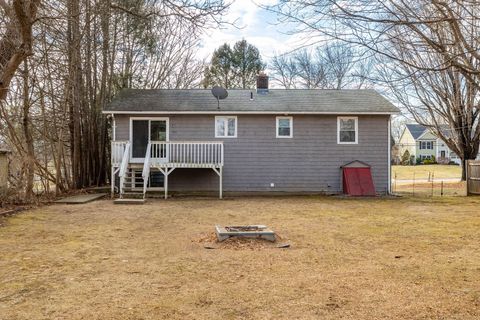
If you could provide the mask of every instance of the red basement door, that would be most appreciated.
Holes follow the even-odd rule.
[[[375,189],[371,173],[371,169],[369,165],[364,163],[360,161],[354,161],[343,166],[342,167],[343,193],[353,196],[375,196]]]

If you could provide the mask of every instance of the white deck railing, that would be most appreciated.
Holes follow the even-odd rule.
[[[209,141],[178,141],[180,142],[171,141],[167,142],[163,141],[151,141],[148,145],[145,157],[144,162],[148,162],[149,166],[165,164],[180,167],[216,167],[223,166],[224,158],[224,151],[223,142]],[[120,174],[127,169],[130,158],[130,153],[131,143],[128,141],[112,141],[111,148],[111,159],[112,167],[116,167]]]
[[[151,141],[151,161],[152,165],[159,165],[164,164],[177,167],[218,167],[223,166],[224,156],[223,142],[203,142],[193,141],[189,142],[185,141],[178,142],[172,141],[167,142],[163,141]]]
[[[126,145],[130,142],[128,141],[112,141],[111,146],[111,162],[112,166],[117,167],[119,167],[121,163],[124,156]]]

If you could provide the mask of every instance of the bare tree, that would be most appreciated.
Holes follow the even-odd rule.
[[[354,65],[352,48],[348,45],[337,42],[327,44],[323,47],[317,47],[318,56],[321,58],[327,69],[327,76],[331,78],[328,85],[337,90],[349,85],[353,78],[348,76],[352,71]]]
[[[310,52],[306,48],[295,53],[294,57],[298,72],[298,77],[303,87],[308,89],[321,88],[325,88],[328,82],[327,73],[327,67],[318,55],[318,51],[316,51],[317,56],[316,57]]]
[[[381,80],[385,80],[399,100],[419,123],[429,127],[441,137],[447,144],[462,160],[473,159],[477,156],[480,139],[479,135],[478,106],[478,89],[480,85],[479,51],[480,45],[480,7],[477,0],[427,0],[413,1],[399,0],[373,1],[353,0],[346,6],[344,1],[334,0],[324,0],[313,2],[299,0],[279,3],[267,8],[278,13],[281,19],[296,23],[298,32],[307,32],[311,36],[315,34],[321,39],[329,40],[334,39],[358,46],[376,55],[383,75]],[[441,129],[446,124],[452,132],[447,136]]]
[[[117,91],[124,87],[147,88],[183,88],[197,85],[203,68],[203,61],[198,61],[194,58],[198,45],[198,40],[205,28],[219,24],[228,6],[223,0],[206,1],[198,0],[171,0],[167,1],[151,0],[69,0],[65,1],[45,0],[38,6],[39,1],[29,0],[0,0],[0,78],[5,76],[4,69],[8,66],[10,81],[3,83],[0,102],[0,135],[14,152],[15,182],[28,199],[36,187],[42,185],[44,191],[50,190],[50,184],[54,184],[56,194],[72,188],[81,188],[105,183],[109,177],[110,120],[100,112]],[[33,28],[33,33],[25,35],[22,23]],[[26,17],[17,18],[15,13],[21,9],[28,13]],[[13,61],[20,66],[15,74],[10,67]]]
[[[298,76],[297,66],[293,58],[289,56],[285,55],[275,55],[272,59],[270,63],[270,68],[273,72],[272,76],[273,80],[277,82],[286,89],[294,89],[297,85],[296,80]]]
[[[396,143],[400,140],[402,134],[405,129],[405,125],[407,124],[407,118],[403,117],[404,116],[399,116],[392,120],[391,125],[391,133],[392,137]]]
[[[35,20],[40,0],[14,0],[10,1],[6,0],[0,0],[0,12],[2,12],[0,22],[0,101],[5,99],[10,83],[17,70],[25,59],[32,54],[33,37],[32,34],[32,27]]]
[[[367,81],[362,72],[363,61],[355,60],[354,50],[348,45],[338,42],[333,42],[325,45],[316,47],[312,50],[304,49],[296,51],[290,54],[277,55],[272,58],[270,69],[273,71],[273,78],[282,86],[286,88],[292,88],[301,87],[309,89],[340,89],[348,87],[360,87]]]

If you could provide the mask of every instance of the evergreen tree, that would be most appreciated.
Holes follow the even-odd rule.
[[[217,85],[228,89],[237,88],[245,89],[254,87],[256,82],[256,75],[266,67],[262,60],[258,48],[250,44],[245,40],[240,40],[232,48],[226,43],[214,51],[210,65],[205,69],[203,85],[205,88]]]
[[[260,54],[258,48],[250,44],[248,44],[246,40],[241,40],[234,45],[233,50],[232,65],[234,66],[235,82],[236,86],[245,89],[254,87],[256,83],[256,75],[265,68],[265,64],[262,62]]]
[[[211,61],[210,66],[205,68],[205,76],[203,84],[205,88],[216,85],[221,86],[225,88],[231,88],[231,84],[234,78],[234,73],[232,63],[233,52],[229,45],[226,43],[214,51]]]

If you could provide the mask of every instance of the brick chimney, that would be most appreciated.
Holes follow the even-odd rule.
[[[268,93],[269,85],[268,86],[269,77],[264,73],[262,72],[257,75],[257,93],[260,94],[264,94]]]

